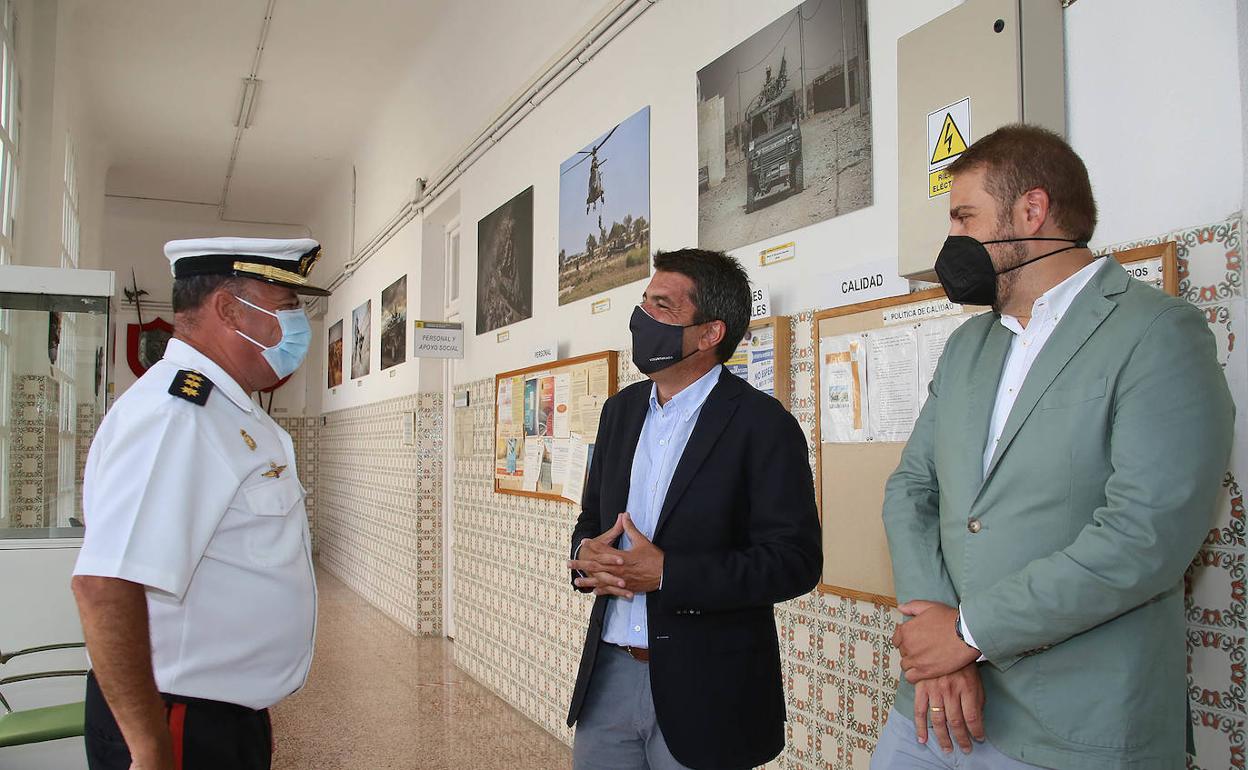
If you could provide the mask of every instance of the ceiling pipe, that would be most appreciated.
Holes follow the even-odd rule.
[[[432,182],[418,181],[413,194],[400,208],[345,264],[328,286],[331,290],[337,288],[402,229],[449,190],[468,169],[583,67],[654,5],[659,0],[621,0],[588,28],[586,32],[531,81],[466,145],[434,176]],[[317,308],[323,312],[326,302],[319,299]]]
[[[240,221],[227,219],[226,210],[229,192],[244,132],[250,127],[254,115],[260,82],[258,78],[260,64],[272,21],[276,0],[268,0],[257,46],[254,52],[250,70],[244,81],[244,88],[234,137],[218,207],[218,218],[223,221]]]

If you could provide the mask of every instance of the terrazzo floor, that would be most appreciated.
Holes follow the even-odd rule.
[[[491,770],[564,770],[572,765],[569,748],[464,674],[453,664],[453,643],[443,638],[416,637],[368,603],[327,572],[318,569],[319,615],[315,656],[306,688],[272,709],[275,743],[273,770],[381,770],[387,768]]]

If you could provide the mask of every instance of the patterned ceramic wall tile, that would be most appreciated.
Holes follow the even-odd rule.
[[[1173,232],[1167,238],[1175,240],[1178,246],[1179,275],[1180,279],[1179,294],[1194,304],[1206,304],[1243,296],[1244,269],[1241,246],[1241,218],[1237,215],[1227,221]]]
[[[418,635],[438,635],[442,628],[442,395],[416,394],[383,402],[327,414],[324,425],[316,433],[315,485],[316,537],[320,564],[380,609]],[[415,412],[417,446],[402,446],[403,415]]]
[[[81,481],[84,476],[87,457],[91,443],[99,426],[100,419],[94,402],[84,402],[76,405],[76,416],[75,477],[78,481],[77,511],[82,512],[82,490]]]
[[[1245,336],[1245,309],[1246,301],[1242,298],[1235,298],[1215,304],[1201,306],[1217,343],[1218,359],[1227,373],[1228,380],[1242,382],[1248,370],[1248,353],[1245,348],[1248,343],[1248,336]]]
[[[314,553],[319,553],[318,533],[315,516],[317,492],[318,441],[321,417],[293,417],[274,419],[278,424],[290,434],[295,448],[297,470],[301,482],[308,491],[305,501]]]
[[[2,525],[11,527],[46,527],[49,521],[55,521],[58,461],[57,412],[58,391],[50,377],[39,375],[21,375],[13,378],[10,399],[12,415],[8,489],[0,492],[8,495],[9,520]]]
[[[1244,768],[1245,662],[1245,526],[1242,484],[1248,473],[1248,359],[1245,353],[1245,304],[1243,288],[1244,274],[1241,242],[1242,220],[1238,215],[1227,221],[1180,230],[1134,243],[1108,247],[1106,251],[1170,240],[1177,242],[1180,296],[1197,305],[1204,313],[1216,340],[1219,361],[1224,368],[1237,408],[1237,426],[1232,461],[1223,478],[1213,527],[1186,575],[1187,646],[1189,658],[1189,694],[1197,754],[1187,760],[1189,769]]]
[[[1188,758],[1188,770],[1245,770],[1245,720],[1241,717],[1235,717],[1219,712],[1193,707],[1191,716],[1195,741],[1196,755]]]

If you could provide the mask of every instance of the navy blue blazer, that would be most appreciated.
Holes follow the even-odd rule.
[[[796,420],[779,402],[724,370],[704,405],[674,475],[657,522],[653,542],[665,552],[663,589],[647,594],[651,678],[656,717],[670,751],[679,762],[693,768],[756,767],[779,755],[784,743],[785,706],[773,605],[811,591],[818,583],[822,568],[821,535],[805,435]],[[605,403],[571,550],[582,540],[608,531],[627,504],[633,457],[648,408],[651,383],[648,379],[625,388]],[[599,596],[593,607],[567,724],[575,724],[589,689],[603,628],[608,598]]]

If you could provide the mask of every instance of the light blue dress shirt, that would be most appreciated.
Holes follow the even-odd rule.
[[[633,459],[627,509],[637,529],[648,538],[652,539],[672,478],[693,431],[703,405],[720,378],[721,367],[717,366],[675,395],[664,406],[658,403],[656,386],[652,385],[649,406]],[[613,596],[608,605],[603,640],[609,643],[648,649],[648,625],[646,611],[646,595],[638,592],[631,600]],[[631,547],[628,536],[624,535],[619,546],[622,551]]]

